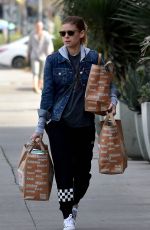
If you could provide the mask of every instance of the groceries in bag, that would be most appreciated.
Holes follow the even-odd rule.
[[[113,73],[109,71],[108,72],[107,64],[106,62],[106,65],[102,66],[103,65],[97,65],[93,64],[91,68],[89,76],[85,94],[85,111],[93,112],[93,113],[101,115],[105,115],[111,102],[110,93],[110,85],[112,81],[113,75]]]
[[[50,195],[52,187],[53,177],[54,172],[53,171],[53,166],[52,161],[49,154],[48,147],[48,146],[43,143],[39,143],[35,142],[30,144],[25,144],[23,147],[21,156],[20,161],[18,167],[18,175],[19,187],[22,192],[24,199],[29,200],[49,200]]]
[[[123,134],[122,130],[121,121],[119,120],[115,120],[112,114],[108,114],[103,122],[101,122],[102,126],[101,132],[100,135],[100,143],[99,162],[99,172],[105,174],[119,174],[123,173],[127,166],[127,157],[125,149]]]

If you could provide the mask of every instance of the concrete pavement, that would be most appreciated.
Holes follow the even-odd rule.
[[[54,181],[50,200],[45,202],[27,201],[23,200],[18,187],[17,176],[16,172],[18,162],[23,144],[27,142],[35,127],[37,119],[37,114],[36,110],[39,106],[40,95],[35,94],[32,90],[31,86],[32,82],[31,73],[25,70],[0,69],[0,74],[0,230],[61,230],[63,221],[61,213],[58,209],[59,208],[56,191],[56,183]],[[135,161],[129,160],[129,164],[124,174],[111,176],[99,174],[98,169],[98,154],[96,145],[95,144],[94,157],[92,163],[92,177],[90,187],[86,195],[80,204],[77,222],[77,230],[150,230],[150,163],[143,161]],[[45,142],[47,142],[47,137],[44,136]]]

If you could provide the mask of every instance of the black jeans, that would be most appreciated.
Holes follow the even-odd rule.
[[[57,122],[52,120],[46,127],[46,131],[48,135],[50,143],[51,152],[53,160],[56,180],[58,192],[58,196],[60,205],[60,209],[62,212],[65,219],[72,213],[72,206],[79,203],[80,199],[84,196],[87,190],[91,176],[90,172],[91,168],[91,162],[93,154],[93,149],[95,137],[95,126],[76,128],[69,127],[61,121]]]

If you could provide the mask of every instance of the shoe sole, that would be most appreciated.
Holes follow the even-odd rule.
[[[69,227],[65,228],[62,230],[75,230],[75,228]]]

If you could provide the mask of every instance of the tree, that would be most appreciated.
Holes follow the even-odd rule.
[[[78,15],[83,17],[87,23],[89,27],[89,34],[88,38],[89,42],[88,46],[98,50],[104,54],[106,59],[110,57],[113,61],[116,67],[117,77],[120,80],[125,77],[126,68],[130,62],[131,68],[136,68],[136,66],[140,56],[140,43],[146,35],[148,30],[147,19],[141,23],[137,24],[136,23],[140,21],[145,14],[145,1],[143,0],[93,0],[92,1],[88,0],[64,0],[65,10],[65,15]],[[146,6],[149,6],[149,0],[146,0]],[[146,14],[148,19],[148,12],[147,14]],[[138,28],[139,24],[140,24],[139,30]]]

